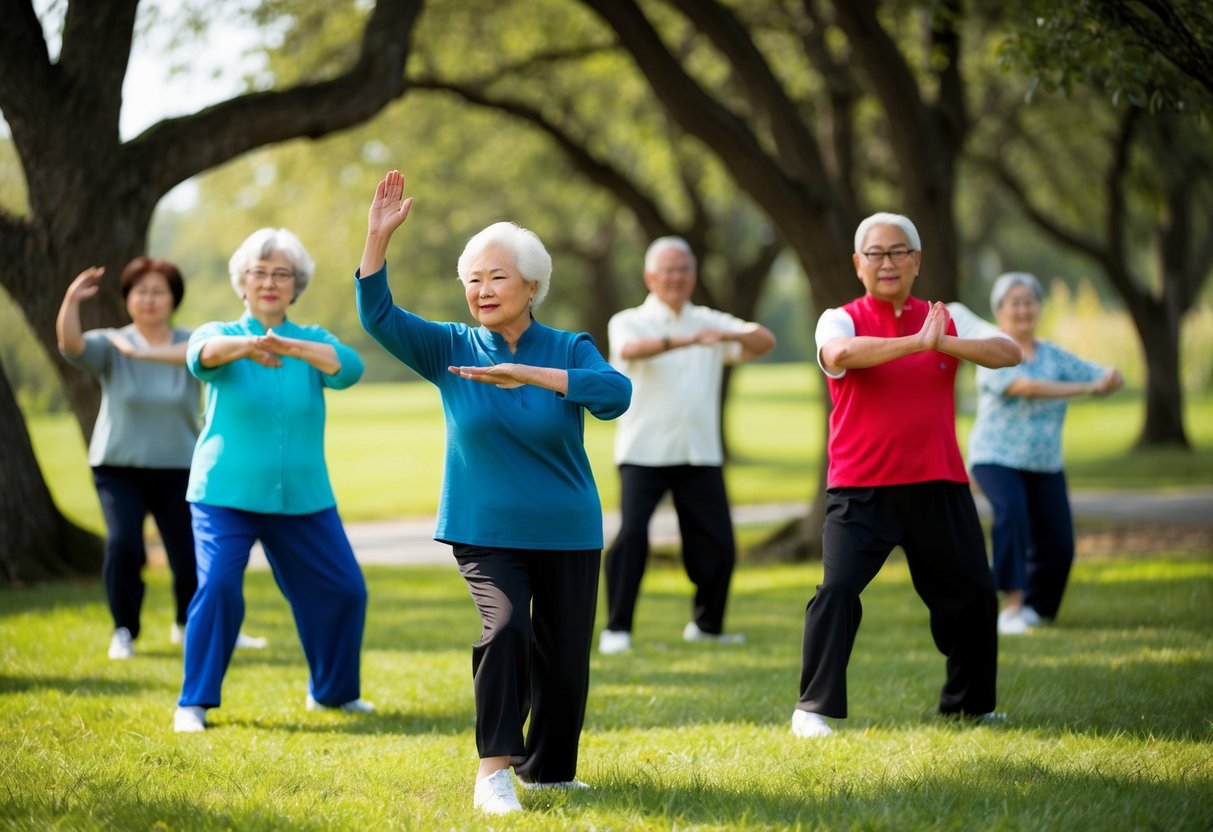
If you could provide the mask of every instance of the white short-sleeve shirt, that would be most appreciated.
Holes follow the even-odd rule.
[[[615,463],[651,466],[723,465],[723,452],[720,431],[720,391],[723,365],[741,361],[742,345],[736,341],[681,347],[644,359],[624,360],[620,354],[625,345],[634,340],[692,335],[706,329],[740,333],[754,330],[755,325],[727,313],[688,303],[677,314],[651,293],[641,306],[620,311],[609,321],[610,363],[631,379],[633,387],[631,407],[616,422]]]

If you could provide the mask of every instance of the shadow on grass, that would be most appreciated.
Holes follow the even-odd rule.
[[[54,676],[18,677],[7,675],[0,675],[0,695],[4,694],[55,691],[70,695],[93,697],[124,696],[162,687],[159,683],[147,680],[118,679],[88,676]]]
[[[359,716],[334,714],[332,719],[325,718],[307,719],[300,717],[277,719],[253,719],[216,717],[208,723],[208,731],[221,731],[226,727],[235,727],[292,734],[368,736],[394,735],[399,736],[457,735],[467,732],[476,722],[470,698],[466,709],[435,714],[430,712],[406,713],[390,711],[378,711],[374,714]]]

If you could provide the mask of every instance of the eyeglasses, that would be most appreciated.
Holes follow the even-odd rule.
[[[256,281],[261,281],[267,278],[271,279],[276,284],[282,284],[294,279],[295,275],[293,271],[278,269],[271,272],[260,268],[246,270],[247,275]]]
[[[916,250],[907,248],[899,248],[886,251],[880,250],[873,250],[861,252],[867,261],[872,264],[880,264],[884,259],[886,255],[893,264],[900,264],[905,258]]]

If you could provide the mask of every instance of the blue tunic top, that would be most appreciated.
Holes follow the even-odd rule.
[[[273,330],[283,337],[332,344],[342,367],[329,376],[301,359],[281,357],[282,367],[270,368],[246,358],[213,368],[202,367],[200,355],[204,343],[209,337],[263,335],[267,332],[261,323],[247,313],[235,322],[211,322],[196,329],[190,339],[187,354],[187,369],[206,384],[204,425],[195,448],[187,493],[188,501],[261,513],[295,515],[310,514],[336,506],[324,459],[325,388],[342,389],[354,384],[363,374],[363,362],[355,351],[318,326],[301,327],[288,320]]]
[[[439,389],[445,414],[446,454],[436,539],[449,543],[536,550],[597,550],[604,544],[601,505],[584,445],[584,410],[603,420],[617,418],[630,405],[631,382],[606,362],[588,335],[557,330],[532,321],[511,353],[503,337],[483,327],[428,321],[393,305],[385,268],[357,281],[358,311],[364,327],[389,352]],[[513,362],[568,371],[566,395],[530,385],[507,389],[458,377],[448,371],[448,366],[482,366]]]
[[[1108,372],[1107,368],[1085,360],[1050,342],[1037,340],[1034,358],[1015,366],[996,369],[978,367],[976,377],[979,398],[975,423],[969,438],[968,464],[994,464],[1033,472],[1056,473],[1063,469],[1062,430],[1067,408],[1067,399],[1030,398],[1005,394],[1005,390],[1018,378],[1064,382],[1088,382],[1100,379]]]

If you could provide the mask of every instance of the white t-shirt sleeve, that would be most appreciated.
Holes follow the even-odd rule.
[[[815,333],[815,339],[817,350],[817,361],[823,372],[828,376],[834,378],[840,378],[845,374],[845,370],[835,375],[830,374],[822,363],[821,351],[825,344],[834,339],[844,337],[849,338],[855,336],[855,330],[854,321],[844,309],[838,308],[831,308],[823,312],[818,321]]]
[[[999,337],[1013,340],[1010,336],[1003,332],[996,326],[977,315],[966,306],[958,302],[947,303],[947,309],[957,329],[957,338],[978,340]]]

